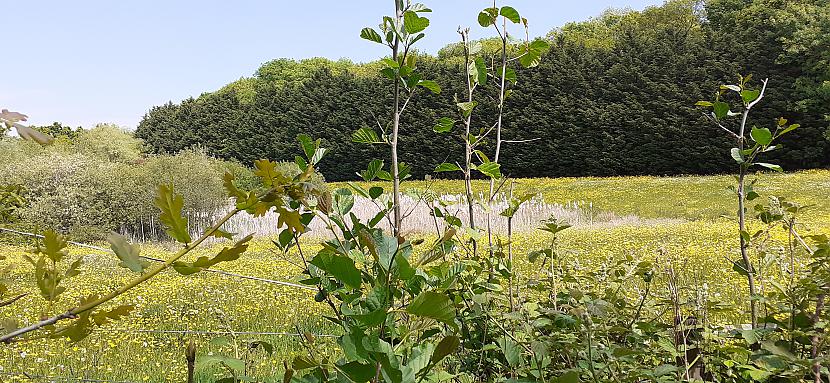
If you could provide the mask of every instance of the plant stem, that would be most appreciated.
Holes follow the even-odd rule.
[[[120,288],[105,296],[52,317],[4,335],[0,339],[0,343],[9,343],[15,338],[22,335],[56,323],[65,319],[73,319],[83,313],[91,310],[113,299],[155,276],[168,268],[175,262],[191,251],[212,235],[217,230],[227,221],[242,210],[234,209],[218,221],[195,241],[186,246],[162,264],[147,272],[139,276]]]
[[[400,80],[396,77],[394,84],[393,97],[394,97],[393,118],[393,125],[391,141],[391,172],[393,180],[393,205],[394,225],[392,229],[394,237],[398,237],[401,231],[402,220],[401,213],[400,182],[398,167],[398,140],[401,110],[400,109]],[[392,50],[392,59],[398,63],[400,40],[396,33]],[[395,4],[395,11],[396,19],[398,24],[402,23],[401,5],[399,0],[394,0]]]
[[[464,119],[465,131],[465,165],[464,172],[466,197],[468,208],[469,224],[471,229],[476,230],[474,211],[473,195],[471,182],[472,160],[472,152],[473,148],[470,139],[471,122],[472,112]],[[470,61],[469,38],[469,29],[459,30],[464,48],[465,68],[469,67]],[[470,75],[466,74],[466,79],[468,102],[472,102],[474,89],[472,84]],[[471,239],[474,257],[477,253],[477,240]]]

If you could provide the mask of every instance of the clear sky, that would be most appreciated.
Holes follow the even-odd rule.
[[[0,36],[5,57],[0,62],[0,107],[28,114],[32,125],[43,125],[58,121],[73,126],[89,127],[101,122],[111,122],[132,130],[150,107],[211,91],[243,76],[250,76],[263,62],[280,57],[294,58],[325,57],[333,59],[348,58],[358,62],[370,61],[387,53],[382,47],[359,39],[359,29],[374,25],[395,6],[391,0],[318,1],[246,0],[84,0],[75,1],[0,0],[3,26]],[[642,9],[649,5],[661,4],[663,0],[512,0],[498,5],[512,5],[530,21],[532,35],[541,35],[570,21],[580,21],[599,14],[608,7]],[[423,0],[433,11],[426,38],[419,43],[422,50],[434,53],[443,46],[457,40],[458,25],[473,26],[473,38],[490,37],[490,32],[477,27],[477,11],[493,3],[486,0]]]

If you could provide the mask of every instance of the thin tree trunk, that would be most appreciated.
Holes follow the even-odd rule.
[[[393,180],[393,206],[394,226],[392,229],[394,236],[398,237],[401,232],[402,222],[400,192],[400,181],[398,169],[398,138],[400,123],[400,82],[396,79],[394,85],[394,96],[393,123],[391,149],[391,172]],[[399,46],[400,42],[396,34],[394,43],[392,56],[393,60],[398,61]],[[401,5],[399,0],[395,0],[396,18],[400,23],[401,17]]]
[[[473,195],[471,182],[472,154],[472,143],[470,142],[471,120],[471,114],[464,119],[465,129],[465,166],[464,170],[465,184],[466,200],[468,207],[469,225],[471,229],[475,230],[476,226],[475,224]],[[470,63],[469,45],[469,39],[468,30],[461,30],[462,42],[464,44],[465,62],[465,68],[468,68]],[[466,81],[468,97],[468,102],[473,102],[473,86],[469,74],[466,74]],[[477,241],[472,238],[473,255],[477,254]]]
[[[501,57],[501,80],[499,91],[499,101],[496,128],[496,146],[493,161],[499,163],[502,141],[501,136],[502,130],[503,114],[505,98],[507,59],[507,38],[506,19],[503,19],[503,27],[501,37],[502,46]],[[488,239],[491,257],[493,253],[493,243],[490,213],[488,209],[487,217]],[[495,180],[490,178],[488,205],[493,200],[495,189]],[[494,8],[496,8],[496,2],[494,1]]]
[[[758,324],[758,307],[755,298],[757,291],[755,283],[754,269],[748,254],[748,244],[744,237],[743,233],[746,232],[746,217],[745,204],[746,200],[745,189],[745,181],[747,169],[745,164],[740,164],[740,170],[738,184],[738,192],[739,204],[738,208],[739,224],[740,250],[748,280],[750,299],[750,312],[752,328],[757,328]],[[745,131],[746,123],[749,113],[748,107],[743,114],[739,132],[738,145],[739,150],[743,151],[745,147]]]
[[[826,294],[824,293],[818,295],[816,303],[816,309],[812,319],[814,323],[820,319],[825,305]],[[819,347],[820,339],[819,334],[814,334],[811,339],[812,346],[811,355],[811,359],[817,359],[819,355]],[[813,363],[814,383],[822,383],[821,372],[821,364],[817,361]]]

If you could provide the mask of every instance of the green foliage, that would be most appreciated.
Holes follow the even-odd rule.
[[[647,174],[720,174],[731,170],[731,160],[717,154],[730,146],[713,133],[692,104],[709,96],[709,91],[738,69],[775,79],[775,92],[767,95],[768,106],[751,117],[749,124],[762,126],[779,115],[800,123],[802,128],[782,140],[783,147],[770,155],[786,169],[826,167],[830,156],[830,142],[822,138],[828,129],[826,55],[828,13],[821,0],[785,2],[769,0],[738,1],[712,0],[700,7],[689,1],[673,1],[641,11],[610,11],[588,21],[569,24],[547,36],[551,48],[543,52],[537,68],[516,70],[521,80],[507,100],[505,132],[514,140],[539,139],[532,145],[506,145],[502,171],[515,177],[603,176]],[[380,137],[376,119],[389,113],[371,102],[374,94],[389,94],[389,84],[374,73],[385,64],[379,61],[371,64],[334,66],[291,63],[292,70],[302,71],[306,80],[273,87],[265,85],[279,83],[281,76],[255,77],[261,87],[249,105],[237,104],[232,93],[204,95],[201,100],[153,108],[136,132],[154,152],[174,152],[200,144],[213,156],[250,163],[259,158],[293,159],[292,139],[301,132],[321,137],[331,152],[319,168],[331,180],[352,180],[371,158],[390,159],[377,148],[354,148],[347,143],[355,129],[373,126]],[[400,160],[414,164],[413,177],[420,180],[442,162],[463,162],[461,144],[428,133],[439,117],[452,116],[456,103],[452,95],[465,93],[456,79],[465,73],[458,43],[446,47],[437,58],[418,55],[418,67],[424,78],[433,79],[444,88],[440,95],[420,95],[407,106],[410,115],[426,118],[404,118]],[[480,40],[482,58],[497,58],[501,43],[495,40]],[[491,98],[481,98],[478,113],[482,120],[491,121],[496,106]],[[228,133],[241,130],[251,139],[234,140]],[[508,53],[514,57],[524,53],[525,46],[519,44]],[[527,64],[535,62],[535,53],[524,58]],[[492,83],[481,91],[494,95]],[[467,23],[476,23],[474,14]]]
[[[149,221],[156,212],[152,202],[158,185],[172,183],[184,197],[185,203],[183,209],[187,214],[212,212],[226,207],[226,199],[220,175],[227,171],[235,175],[242,187],[253,189],[260,183],[250,170],[240,165],[213,159],[200,150],[184,151],[174,155],[145,156],[139,152],[140,142],[127,133],[113,127],[101,126],[92,130],[79,132],[76,139],[58,138],[51,146],[43,147],[31,142],[8,138],[0,140],[0,176],[12,185],[20,185],[25,192],[25,205],[9,194],[1,194],[11,202],[16,201],[13,215],[19,218],[17,224],[24,228],[51,227],[61,232],[70,233],[77,239],[103,239],[110,231],[135,232],[154,230]],[[276,168],[293,177],[299,173],[293,164],[279,163]],[[319,187],[325,181],[315,173],[310,181]]]

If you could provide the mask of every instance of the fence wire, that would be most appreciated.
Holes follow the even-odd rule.
[[[55,376],[35,375],[29,374],[22,372],[0,372],[0,376],[6,376],[11,378],[15,378],[36,381],[47,381],[54,382],[59,381],[78,382],[101,383],[139,383],[137,382],[118,380],[97,379],[85,378],[79,378]]]
[[[203,271],[235,278],[251,280],[265,283],[285,286],[304,290],[317,291],[316,288],[289,282],[270,279],[251,276],[210,269],[205,269]],[[70,244],[81,247],[95,250],[111,254],[115,254],[112,250],[92,245],[72,241],[68,241]],[[0,227],[0,231],[25,236],[39,238],[43,238],[42,235],[14,230]],[[164,260],[156,258],[144,256],[140,256],[143,258],[155,262],[164,262]]]
[[[99,329],[95,331],[108,332],[131,333],[158,334],[176,334],[199,335],[243,335],[254,336],[258,335],[273,336],[305,336],[306,334],[302,333],[280,332],[262,332],[240,331],[218,331],[196,330],[159,330],[129,329]],[[335,338],[341,335],[327,334],[320,334],[308,333],[315,337],[330,337]]]

